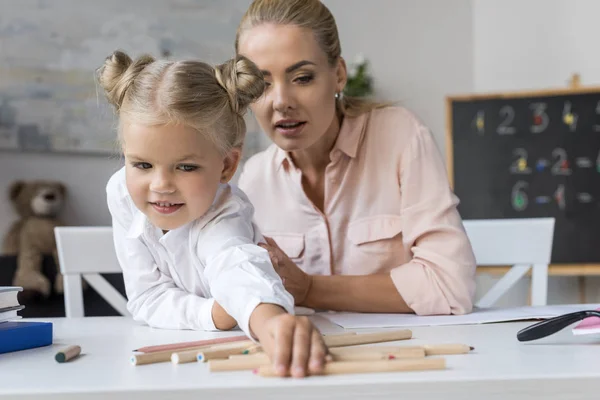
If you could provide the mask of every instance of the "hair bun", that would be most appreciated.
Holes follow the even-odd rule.
[[[154,58],[148,55],[144,55],[133,61],[130,56],[121,51],[116,51],[106,58],[104,64],[98,69],[98,79],[99,83],[104,90],[109,103],[113,105],[118,110],[120,109],[125,97],[127,91],[141,71],[148,65],[155,61]]]
[[[215,75],[218,82],[226,91],[233,111],[240,115],[244,114],[248,106],[259,98],[264,93],[265,85],[263,75],[255,64],[244,56],[239,55],[234,58],[226,62],[215,67]]]

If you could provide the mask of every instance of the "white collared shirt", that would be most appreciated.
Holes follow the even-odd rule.
[[[135,207],[126,186],[124,166],[111,177],[106,187],[108,207],[112,216],[113,233],[117,257],[122,269],[128,301],[128,309],[136,320],[144,322],[153,327],[172,329],[216,330],[212,317],[212,308],[215,300],[237,321],[241,329],[250,337],[249,324],[250,315],[259,303],[270,303],[280,305],[289,313],[294,314],[294,298],[286,291],[279,276],[274,270],[267,251],[255,244],[263,241],[263,237],[252,221],[254,209],[243,192],[235,186],[222,183],[211,207],[202,217],[165,234],[151,223],[145,215]]]

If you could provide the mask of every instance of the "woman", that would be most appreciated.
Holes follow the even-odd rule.
[[[450,189],[441,157],[430,132],[415,116],[405,109],[350,99],[342,95],[347,76],[334,17],[319,0],[255,0],[241,20],[236,39],[236,51],[256,63],[265,76],[266,92],[251,108],[262,128],[275,144],[247,161],[239,183],[256,208],[255,221],[267,237],[274,264],[297,305],[320,309],[366,312],[416,313],[422,315],[467,313],[471,311],[475,284],[475,260],[457,209],[458,200]]]

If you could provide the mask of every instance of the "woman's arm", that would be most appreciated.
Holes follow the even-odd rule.
[[[393,313],[413,313],[400,295],[389,274],[362,275],[358,276],[340,275],[331,276],[309,275],[300,269],[279,247],[273,239],[266,237],[267,244],[262,246],[268,250],[275,269],[282,279],[287,290],[294,296],[295,304],[316,309],[340,311]]]
[[[389,274],[374,274],[376,275],[354,276],[345,275],[329,276],[321,276],[317,275],[311,277],[312,283],[305,300],[300,305],[316,309],[322,309],[338,311],[345,311],[379,313],[409,313],[413,312],[406,304],[393,282]]]
[[[397,289],[409,307],[420,315],[445,314],[463,314],[471,311],[475,285],[475,260],[471,246],[465,231],[457,208],[459,201],[450,188],[445,167],[441,155],[429,130],[421,124],[417,124],[410,142],[403,152],[398,168],[401,196],[400,210],[403,221],[402,241],[405,247],[411,249],[413,259],[391,270],[391,277]]]

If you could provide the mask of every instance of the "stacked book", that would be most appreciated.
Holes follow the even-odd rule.
[[[11,321],[22,318],[16,313],[24,308],[24,306],[19,304],[18,295],[23,289],[20,287],[11,286],[7,287],[0,286],[0,323]]]
[[[53,333],[51,322],[18,321],[21,317],[17,313],[25,307],[19,303],[18,295],[23,289],[20,287],[12,287],[0,286],[0,353],[4,353],[51,345]]]

